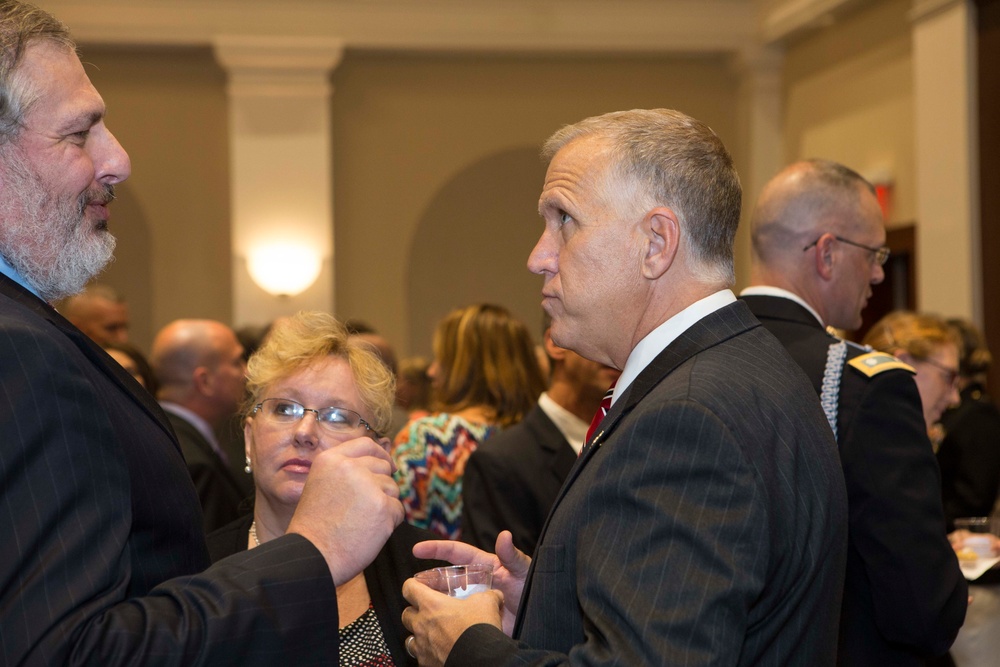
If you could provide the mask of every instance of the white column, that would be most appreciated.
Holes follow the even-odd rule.
[[[979,235],[975,32],[974,9],[971,0],[914,0],[911,12],[912,30],[916,151],[917,217],[917,288],[919,309],[947,316],[964,316],[982,322],[981,265],[978,244]]]
[[[216,57],[227,72],[230,113],[230,164],[233,271],[233,325],[262,324],[305,308],[334,312],[333,256],[333,183],[330,75],[343,56],[343,42],[323,37],[218,37],[214,44]],[[289,245],[298,247],[300,252],[312,252],[322,262],[319,277],[308,289],[296,296],[273,296],[254,283],[248,271],[248,259],[261,251]]]
[[[733,67],[740,77],[739,100],[740,135],[737,148],[742,157],[740,161],[740,174],[743,191],[743,213],[736,243],[737,287],[743,287],[749,284],[751,253],[749,225],[752,209],[761,190],[768,180],[784,166],[784,126],[782,94],[783,55],[779,48],[752,46],[742,50],[733,58]]]

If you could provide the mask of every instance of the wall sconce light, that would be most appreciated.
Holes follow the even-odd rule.
[[[314,283],[320,274],[322,261],[316,250],[304,245],[282,244],[269,244],[252,250],[248,257],[248,270],[253,281],[260,287],[271,294],[279,296],[294,296],[300,294]]]

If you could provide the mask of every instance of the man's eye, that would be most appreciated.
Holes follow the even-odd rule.
[[[84,130],[82,131],[76,132],[69,135],[70,138],[74,143],[83,144],[86,142],[89,136],[89,130]]]
[[[559,221],[559,225],[562,226],[572,221],[572,217],[566,212],[561,212],[558,219]]]

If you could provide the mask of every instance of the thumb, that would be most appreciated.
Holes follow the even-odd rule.
[[[518,575],[522,575],[526,574],[529,568],[531,560],[525,553],[516,548],[513,544],[513,538],[511,532],[505,530],[498,535],[496,546],[496,554],[502,564],[511,574]]]

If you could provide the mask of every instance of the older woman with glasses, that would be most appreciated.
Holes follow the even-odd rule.
[[[248,403],[244,429],[247,471],[254,474],[255,491],[253,512],[207,537],[212,561],[251,548],[285,533],[301,495],[312,463],[319,452],[357,438],[370,438],[387,448],[390,442],[383,434],[389,424],[394,396],[394,382],[391,374],[366,342],[350,337],[343,326],[326,313],[303,312],[276,324],[264,345],[248,360]],[[406,605],[401,595],[401,584],[416,572],[444,563],[413,558],[412,545],[432,535],[404,523],[395,530],[372,563],[362,573],[337,588],[338,611],[341,624],[340,665],[416,665],[405,649],[403,639],[408,634],[401,625],[401,614]]]
[[[943,320],[935,316],[895,310],[874,324],[862,341],[877,350],[891,354],[915,369],[915,379],[921,399],[925,421],[929,434],[933,432],[934,426],[948,407],[958,403],[957,381],[959,370],[959,352],[961,341],[958,333]]]

